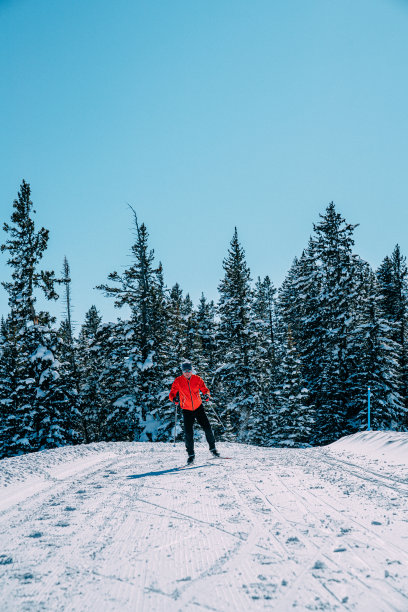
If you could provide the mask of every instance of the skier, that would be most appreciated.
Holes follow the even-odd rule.
[[[203,429],[211,452],[216,457],[220,456],[215,446],[215,440],[213,432],[203,406],[200,391],[203,393],[203,399],[208,402],[210,398],[210,392],[202,379],[198,376],[192,373],[192,366],[191,362],[185,362],[181,364],[182,375],[176,378],[173,382],[169,396],[170,401],[181,406],[183,415],[186,448],[188,455],[187,464],[192,464],[195,458],[194,449],[193,424],[196,418]],[[177,402],[177,394],[180,398]]]

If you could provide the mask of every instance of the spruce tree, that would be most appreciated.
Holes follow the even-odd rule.
[[[96,383],[99,396],[98,429],[99,439],[117,441],[132,441],[139,438],[143,428],[141,406],[133,387],[133,378],[127,365],[131,346],[128,335],[132,333],[132,323],[119,320],[115,323],[102,324],[96,335],[93,349],[97,353],[100,366]]]
[[[256,369],[257,386],[259,391],[257,409],[252,412],[251,419],[251,442],[256,444],[269,445],[274,427],[274,415],[276,406],[277,362],[275,296],[276,291],[269,277],[267,276],[262,280],[258,277],[253,293],[252,310],[252,320],[251,327],[255,341],[252,362]]]
[[[67,257],[64,257],[62,275],[61,281],[64,287],[64,307],[65,305],[64,317],[61,322],[58,334],[60,339],[57,357],[60,362],[60,375],[70,401],[69,422],[67,426],[73,432],[73,439],[83,441],[89,442],[86,436],[82,415],[82,411],[80,389],[80,375],[78,367],[78,360],[76,342],[74,335],[74,324],[72,318],[71,281],[70,267]]]
[[[302,365],[294,344],[290,326],[287,331],[287,339],[285,356],[280,366],[280,388],[278,392],[277,412],[275,420],[275,431],[273,437],[274,444],[281,446],[307,446],[311,443],[315,420],[315,414],[314,407],[310,405],[309,393],[306,387],[302,374]]]
[[[156,305],[164,301],[162,281],[162,266],[154,267],[154,251],[149,249],[147,227],[143,224],[139,226],[136,214],[133,210],[136,234],[136,240],[132,247],[133,264],[120,275],[116,272],[109,274],[108,279],[117,285],[113,286],[104,284],[96,287],[104,291],[106,295],[115,297],[115,307],[129,306],[131,312],[129,338],[129,349],[130,353],[126,361],[128,367],[133,376],[134,402],[140,409],[140,422],[135,425],[135,437],[144,424],[160,410],[164,391],[160,361],[163,339],[163,324],[156,319],[163,316],[163,311],[156,311]]]
[[[196,313],[196,334],[198,345],[196,360],[197,360],[197,366],[202,375],[208,381],[213,378],[216,362],[217,348],[216,344],[217,324],[215,319],[216,313],[216,309],[213,301],[208,302],[202,293]]]
[[[404,398],[405,408],[405,412],[408,412],[408,271],[406,261],[406,257],[402,255],[399,245],[396,245],[391,257],[386,257],[377,271],[377,276],[379,284],[380,298],[381,308],[385,318],[392,329],[392,338],[397,345],[399,366],[400,370],[400,379],[398,389],[398,393]],[[408,421],[403,417],[400,422],[404,422],[404,426],[408,428]]]
[[[219,366],[215,373],[219,402],[224,408],[224,412],[229,410],[232,425],[240,440],[247,441],[251,438],[253,412],[258,408],[259,398],[256,366],[253,362],[256,345],[256,341],[251,323],[252,309],[252,299],[250,283],[250,271],[245,260],[245,253],[239,242],[236,228],[230,244],[228,255],[223,262],[223,266],[225,274],[218,287],[220,298],[218,306],[219,324],[217,341],[219,353]]]
[[[18,423],[16,423],[13,396],[13,390],[16,386],[13,380],[13,376],[15,372],[16,359],[17,355],[13,349],[16,345],[9,336],[10,331],[6,321],[2,316],[0,327],[0,459],[10,454],[10,448],[12,444],[12,440],[18,432]]]
[[[254,291],[253,307],[254,323],[257,330],[258,342],[269,366],[271,373],[276,366],[275,359],[276,344],[275,331],[276,326],[275,301],[276,290],[268,275],[262,280],[258,276]]]
[[[97,341],[102,324],[102,318],[94,304],[86,313],[84,323],[81,328],[78,339],[78,359],[77,363],[78,369],[79,399],[79,403],[81,407],[81,424],[84,438],[86,443],[94,442],[100,440],[102,428],[101,422],[107,417],[102,416],[102,404],[99,385],[100,373],[105,357],[100,349]]]
[[[322,292],[323,278],[318,267],[314,242],[310,239],[308,246],[302,253],[301,257],[295,259],[279,291],[277,303],[277,350],[279,363],[286,362],[288,351],[288,329],[290,329],[292,341],[296,349],[296,353],[305,386],[308,390],[308,405],[318,404],[320,399],[322,366],[324,359],[324,348],[322,342],[322,330],[324,330],[323,312],[320,308],[320,300]],[[277,388],[281,389],[288,381],[281,367],[277,372]],[[316,435],[315,441],[319,442],[318,428],[314,428]],[[279,425],[275,424],[275,436]]]
[[[321,441],[331,442],[347,432],[347,421],[351,398],[348,391],[349,365],[350,348],[348,342],[350,328],[353,324],[353,307],[357,298],[358,288],[354,280],[356,264],[352,253],[354,225],[348,224],[336,210],[331,202],[318,224],[314,225],[315,234],[313,239],[317,264],[316,280],[320,290],[318,301],[319,316],[321,326],[318,332],[321,349],[321,354],[319,382],[320,390],[316,393],[317,425]]]
[[[168,399],[168,394],[174,379],[180,375],[180,364],[189,357],[186,354],[188,325],[184,316],[185,310],[185,300],[180,286],[177,282],[170,290],[166,300],[166,330],[164,343],[163,345],[164,353],[162,357],[162,362],[164,366],[163,379],[163,402],[160,409],[160,417],[161,423],[159,431],[159,440],[165,440],[174,439],[174,434],[175,408],[170,403]],[[177,427],[176,438],[182,433],[181,427]]]
[[[169,340],[170,319],[169,310],[169,302],[164,283],[162,266],[161,262],[156,270],[155,281],[152,290],[152,311],[154,312],[152,333],[155,339],[156,347],[156,364],[155,368],[156,392],[156,406],[146,417],[142,434],[142,439],[167,441],[174,436],[174,409],[168,398],[169,391],[173,380],[173,357]]]
[[[405,411],[404,400],[399,391],[400,387],[401,372],[399,360],[399,346],[393,337],[394,331],[390,322],[386,320],[381,304],[381,297],[377,277],[366,263],[362,268],[360,278],[356,316],[358,322],[351,332],[350,344],[355,346],[354,361],[350,367],[349,390],[353,400],[349,417],[350,421],[349,428],[350,433],[367,427],[367,394],[369,385],[371,390],[371,424],[373,429],[401,429]]]
[[[35,290],[41,290],[47,299],[57,299],[58,295],[54,288],[56,279],[53,271],[39,270],[39,264],[47,247],[48,237],[48,230],[42,228],[36,233],[33,217],[34,212],[29,184],[23,180],[17,199],[13,203],[14,210],[11,217],[11,224],[5,223],[3,228],[9,238],[1,246],[1,251],[9,253],[8,263],[13,269],[11,281],[2,283],[9,295],[10,312],[7,335],[7,355],[14,355],[11,374],[12,386],[10,397],[12,409],[12,425],[7,445],[7,454],[16,454],[61,445],[70,440],[71,434],[66,430],[69,419],[69,399],[60,378],[58,361],[54,355],[59,341],[52,327],[54,322],[46,312],[37,313],[35,309]]]

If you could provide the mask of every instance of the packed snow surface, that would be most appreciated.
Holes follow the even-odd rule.
[[[197,611],[305,610],[408,611],[408,433],[370,432],[349,436],[327,447],[308,449],[272,449],[220,443],[219,450],[231,459],[210,460],[205,444],[197,443],[197,464],[186,469],[177,469],[186,461],[183,444],[105,443],[56,449],[0,461],[0,606],[2,611],[72,610],[77,611]]]

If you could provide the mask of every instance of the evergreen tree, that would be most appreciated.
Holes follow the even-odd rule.
[[[277,364],[276,335],[275,295],[276,291],[267,275],[262,281],[259,276],[253,292],[252,313],[252,332],[256,341],[252,362],[256,369],[257,386],[259,391],[258,406],[251,416],[251,442],[264,445],[269,444],[274,427],[274,413],[276,405],[276,397],[277,373],[276,368]]]
[[[363,263],[352,252],[354,226],[346,223],[331,202],[321,217],[321,222],[314,226],[315,232],[300,259],[296,260],[280,291],[279,300],[280,329],[290,326],[298,353],[306,388],[309,392],[309,402],[316,407],[316,442],[322,443],[331,441],[350,431],[357,409],[356,398],[362,391],[354,385],[353,375],[361,359],[360,340],[355,330],[360,324],[358,310],[361,271]]]
[[[400,370],[400,379],[398,388],[398,392],[404,399],[405,407],[405,411],[408,411],[408,271],[406,263],[406,259],[401,253],[399,245],[396,245],[391,257],[386,257],[377,271],[377,276],[379,284],[380,298],[381,309],[386,320],[392,329],[392,340],[397,343],[398,349],[398,358]],[[404,426],[408,427],[408,422],[405,418]]]
[[[184,330],[183,339],[183,346],[182,350],[184,357],[196,364],[197,362],[198,343],[196,335],[196,319],[193,304],[189,294],[187,294],[182,303],[181,313],[182,317]]]
[[[16,359],[17,355],[12,351],[15,344],[9,336],[10,332],[6,321],[2,316],[0,327],[0,459],[9,455],[12,438],[17,434],[18,428],[15,418],[14,404],[12,398],[14,387],[13,374],[15,370]]]
[[[59,334],[60,341],[57,356],[60,362],[60,375],[70,401],[70,423],[66,425],[76,432],[73,439],[89,441],[86,437],[84,423],[82,417],[82,411],[80,389],[80,375],[78,367],[78,361],[76,343],[74,336],[74,326],[72,318],[72,312],[70,267],[66,256],[64,258],[62,274],[63,274],[61,281],[64,286],[65,315],[60,325]]]
[[[9,295],[9,305],[11,309],[12,320],[24,326],[28,322],[36,319],[35,307],[36,299],[34,292],[36,288],[42,290],[47,298],[56,300],[58,296],[54,288],[56,279],[53,271],[38,270],[38,266],[47,247],[49,231],[43,228],[36,232],[34,221],[30,215],[36,212],[33,208],[33,204],[30,198],[31,192],[30,185],[23,180],[18,195],[18,199],[14,200],[13,205],[14,211],[11,217],[12,225],[4,222],[3,229],[10,236],[6,242],[0,246],[2,252],[7,251],[10,258],[7,262],[13,269],[11,282],[1,282]]]
[[[274,444],[281,446],[304,446],[310,445],[315,421],[314,407],[310,405],[309,394],[304,382],[301,370],[301,362],[294,346],[291,329],[287,330],[287,349],[280,367],[280,376],[281,384],[278,393],[278,408],[275,420],[275,431],[273,437]]]
[[[188,357],[184,355],[185,345],[185,337],[186,331],[185,322],[183,318],[183,291],[177,282],[170,290],[167,305],[167,347],[168,363],[171,371],[170,375],[172,379],[180,373],[180,364],[183,359]]]
[[[399,393],[401,373],[399,359],[399,348],[393,337],[393,328],[385,318],[381,305],[381,297],[376,277],[366,263],[361,271],[356,312],[357,325],[351,331],[350,344],[356,346],[354,363],[350,364],[349,389],[350,394],[353,399],[352,406],[349,416],[350,420],[349,429],[350,433],[360,429],[365,429],[367,425],[367,392],[370,385],[372,397],[372,408],[371,421],[373,429],[395,429],[401,427],[405,410],[403,398]]]
[[[276,343],[275,334],[276,321],[275,308],[275,296],[276,290],[268,275],[267,276],[262,280],[258,277],[255,287],[254,294],[253,307],[254,323],[257,329],[258,343],[265,356],[268,366],[268,370],[272,373],[276,365],[275,360]]]
[[[129,334],[131,339],[133,324],[119,320],[115,323],[103,324],[97,332],[93,348],[100,361],[99,375],[96,384],[99,396],[98,429],[100,439],[116,441],[124,440],[131,441],[139,438],[143,428],[141,409],[142,404],[138,401],[133,386],[133,378],[129,369],[126,365],[129,358],[130,349]]]
[[[48,317],[41,317],[42,312],[39,317],[39,323],[28,328],[26,333],[31,355],[26,356],[25,362],[28,366],[26,371],[35,387],[35,395],[31,399],[30,405],[32,417],[31,430],[30,434],[35,436],[30,443],[35,450],[51,448],[79,441],[72,412],[71,389],[67,386],[67,382],[60,377],[60,363],[57,358],[60,340]]]
[[[303,252],[299,259],[295,259],[289,272],[280,289],[277,304],[277,350],[279,363],[285,362],[288,357],[288,329],[290,329],[293,344],[296,348],[296,354],[304,382],[304,386],[308,389],[308,405],[313,405],[320,400],[322,365],[324,358],[324,348],[322,342],[322,330],[324,330],[323,312],[320,308],[320,298],[323,292],[323,278],[318,267],[314,241],[310,240],[308,246]],[[277,372],[277,388],[281,389],[288,384],[284,369],[279,368]],[[274,436],[279,429],[276,423]],[[313,429],[318,433],[318,428]],[[318,437],[316,432],[316,442]]]
[[[189,357],[185,354],[188,345],[187,338],[189,318],[185,318],[184,314],[186,310],[185,305],[185,301],[181,287],[176,283],[171,289],[167,298],[165,311],[166,315],[166,327],[165,340],[163,344],[164,353],[162,357],[163,369],[163,399],[160,410],[160,419],[161,423],[159,431],[159,440],[168,440],[174,438],[174,414],[175,408],[170,403],[168,399],[168,393],[175,378],[180,375],[180,364]],[[177,427],[176,437],[182,433],[181,427]]]
[[[213,379],[217,361],[217,349],[216,338],[217,334],[216,309],[213,301],[208,302],[202,293],[196,313],[196,331],[197,349],[195,359],[195,363],[200,374],[209,386],[212,393],[211,384]]]
[[[78,364],[80,375],[80,404],[82,408],[82,419],[85,437],[89,441],[96,442],[110,440],[116,441],[137,439],[142,431],[140,406],[137,402],[137,393],[133,388],[133,379],[128,364],[132,346],[133,328],[132,323],[119,320],[115,323],[103,323],[95,305],[86,314],[85,321],[80,332],[78,342]]]
[[[352,236],[356,225],[350,225],[336,212],[333,202],[327,207],[325,215],[321,215],[321,222],[314,226],[315,233],[314,244],[317,261],[317,283],[320,288],[318,299],[321,326],[318,332],[322,355],[320,366],[320,391],[316,394],[317,426],[321,441],[329,442],[338,438],[347,430],[347,421],[351,398],[348,391],[349,365],[350,348],[348,342],[350,330],[353,324],[353,306],[357,298],[358,287],[353,279],[357,265],[352,254],[352,247],[354,243]]]
[[[251,316],[252,298],[250,284],[250,271],[246,263],[244,251],[239,242],[236,228],[230,244],[228,255],[223,262],[223,266],[225,274],[219,285],[220,298],[218,307],[219,321],[218,336],[217,340],[220,364],[215,373],[217,386],[219,403],[224,406],[224,411],[229,410],[232,425],[240,440],[246,441],[250,439],[252,431],[252,419],[253,413],[259,407],[258,396],[258,387],[256,373],[256,364],[253,364],[256,342],[251,323]]]
[[[79,401],[81,408],[81,422],[83,434],[86,443],[98,441],[101,439],[102,424],[107,415],[102,415],[102,403],[99,384],[100,374],[105,357],[100,349],[97,341],[102,323],[102,318],[97,309],[93,304],[86,314],[84,323],[81,328],[78,340],[78,369]]]
[[[156,389],[156,406],[146,417],[141,439],[166,441],[174,436],[174,408],[169,401],[168,395],[173,379],[173,364],[174,360],[169,342],[170,323],[169,302],[164,284],[162,264],[160,263],[155,276],[155,282],[152,289],[152,311],[154,312],[152,333],[156,343],[156,355],[155,376],[157,384]]]
[[[23,181],[17,198],[13,203],[14,210],[11,217],[11,224],[5,223],[3,227],[8,236],[6,243],[1,245],[1,251],[7,251],[9,255],[8,263],[13,269],[11,281],[2,283],[9,295],[10,312],[5,350],[7,355],[12,358],[11,369],[11,389],[7,429],[9,436],[7,443],[7,454],[11,455],[61,445],[71,440],[71,433],[66,430],[69,419],[69,400],[59,374],[59,363],[55,356],[58,340],[52,328],[53,321],[47,313],[35,313],[35,289],[42,290],[47,299],[58,299],[54,286],[56,279],[53,271],[37,270],[47,246],[48,238],[48,230],[42,228],[36,233],[32,214],[34,213],[29,184]]]
[[[132,330],[128,332],[130,353],[126,361],[127,366],[133,375],[134,405],[140,407],[140,422],[135,425],[135,435],[155,415],[160,411],[163,399],[163,373],[160,364],[160,356],[162,352],[164,322],[158,320],[158,316],[163,319],[163,310],[156,310],[157,303],[163,304],[164,299],[162,279],[162,266],[154,267],[154,251],[149,249],[147,227],[143,224],[139,226],[135,212],[134,217],[136,233],[136,241],[132,247],[133,264],[120,275],[116,272],[109,274],[109,280],[114,282],[117,286],[101,285],[97,289],[102,289],[106,295],[115,297],[115,307],[129,306],[131,313],[130,323]]]

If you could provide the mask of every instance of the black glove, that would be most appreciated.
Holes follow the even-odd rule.
[[[204,401],[208,402],[210,399],[210,395],[208,394],[207,394],[203,395],[203,397]]]

